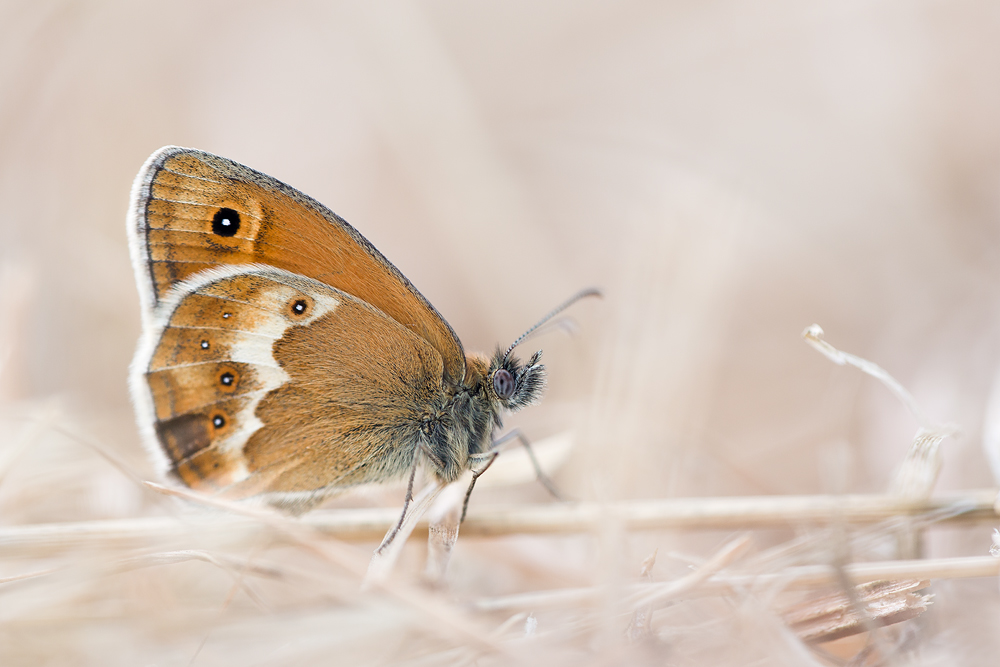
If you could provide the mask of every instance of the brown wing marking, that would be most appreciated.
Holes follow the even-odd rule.
[[[337,309],[343,295],[318,282],[266,267],[232,268],[200,275],[192,284],[182,284],[172,301],[163,303],[164,324],[147,334],[154,342],[141,362],[142,377],[152,401],[150,419],[154,425],[154,434],[172,470],[191,488],[220,489],[248,477],[242,450],[248,438],[263,425],[255,415],[256,405],[270,392],[289,381],[289,376],[273,356],[274,345],[289,329],[304,326]]]
[[[442,364],[438,351],[390,318],[360,301],[344,298],[338,308],[305,327],[290,329],[274,347],[275,357],[292,380],[266,396],[257,407],[257,414],[265,426],[252,435],[244,448],[249,471],[269,477],[269,492],[298,492],[384,480],[403,475],[410,469],[420,423],[444,400],[441,380]],[[296,452],[296,466],[282,468],[290,452]]]

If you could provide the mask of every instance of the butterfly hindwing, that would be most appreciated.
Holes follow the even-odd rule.
[[[333,489],[402,474],[412,465],[417,432],[428,411],[443,400],[441,355],[425,340],[366,302],[321,282],[268,266],[230,266],[205,272],[177,285],[160,300],[133,364],[132,387],[142,423],[148,425],[146,436],[166,468],[190,487],[240,497],[261,494],[313,497]]]

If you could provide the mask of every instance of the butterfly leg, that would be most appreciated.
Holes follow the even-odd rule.
[[[427,444],[423,443],[419,443],[418,446],[419,451],[423,453],[439,471],[444,471],[446,467],[442,459],[435,454]]]
[[[466,516],[468,506],[474,486],[478,478],[489,468],[499,455],[498,450],[491,453],[486,453],[490,456],[488,462],[480,469],[473,472],[472,479],[465,495],[461,516],[459,524],[463,523]]]
[[[565,500],[551,479],[543,471],[540,464],[535,455],[530,443],[520,429],[514,429],[493,442],[489,451],[482,454],[473,455],[469,458],[485,458],[506,449],[507,445],[515,440],[525,448],[536,474],[537,479],[553,497],[559,500]]]
[[[515,440],[524,447],[535,470],[537,479],[549,492],[552,496],[559,500],[565,499],[559,492],[554,483],[543,471],[531,447],[530,443],[519,429],[515,429],[492,442],[490,449],[486,452],[471,455],[469,459],[489,459],[484,467],[473,473],[473,477],[465,497],[460,523],[464,521],[472,491],[479,476],[484,473],[507,445]]]
[[[384,548],[390,544],[402,527],[410,504],[413,498],[413,490],[416,472],[420,459],[419,454],[415,456],[408,483],[402,512],[397,523],[390,533],[386,536],[376,551],[376,553],[380,553]],[[418,446],[418,452],[423,453],[431,462],[435,466],[440,470],[444,470],[444,464],[442,460],[432,452],[432,450],[421,442]]]
[[[383,549],[391,543],[402,527],[410,504],[413,498],[413,489],[416,471],[419,464],[419,456],[415,456],[408,483],[402,511],[399,520],[391,531],[385,537],[375,552],[376,554],[381,553]]]

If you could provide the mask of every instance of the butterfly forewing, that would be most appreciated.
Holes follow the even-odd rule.
[[[177,284],[205,269],[222,265],[265,264],[313,278],[371,304],[426,341],[440,354],[445,378],[455,384],[465,376],[465,359],[462,347],[451,328],[405,277],[347,223],[318,203],[281,182],[224,158],[191,149],[167,147],[152,155],[137,178],[133,191],[130,228],[137,275],[148,311],[153,312]]]

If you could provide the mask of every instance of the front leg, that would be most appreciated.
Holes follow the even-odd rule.
[[[558,490],[554,483],[543,471],[535,455],[530,443],[519,428],[513,430],[493,441],[490,447],[486,452],[470,455],[470,460],[487,460],[486,466],[474,472],[472,480],[466,494],[460,523],[464,521],[472,491],[477,480],[492,464],[503,450],[512,443],[517,442],[525,448],[536,474],[537,479],[553,497],[559,500],[565,500]]]

